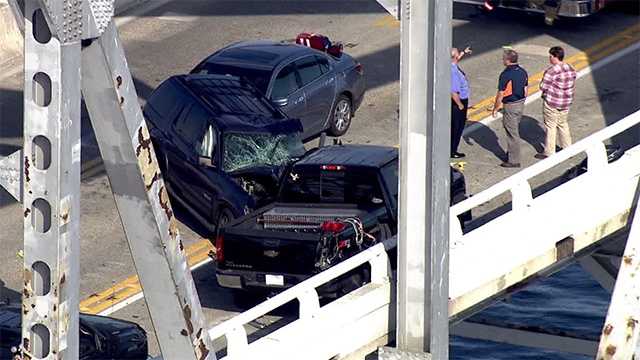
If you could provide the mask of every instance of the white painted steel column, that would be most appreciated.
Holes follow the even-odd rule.
[[[22,354],[25,359],[78,359],[79,348],[78,308],[79,298],[80,140],[80,44],[82,29],[80,2],[48,3],[48,8],[40,8],[44,2],[27,0],[25,6],[24,138],[23,176],[24,180],[24,276],[22,298]],[[64,24],[54,22],[64,17]]]
[[[640,205],[636,204],[636,208],[624,253],[621,263],[601,337],[596,359],[613,360],[633,359],[637,351],[640,326],[640,283],[637,276],[640,275]],[[640,183],[637,191],[640,192]],[[635,200],[638,201],[638,195]]]
[[[450,172],[449,167],[450,139],[450,58],[452,5],[450,1],[404,0],[400,10],[401,28],[400,157],[400,192],[398,256],[398,287],[397,340],[398,351],[411,353],[430,352],[434,359],[448,359],[448,267],[449,195]]]

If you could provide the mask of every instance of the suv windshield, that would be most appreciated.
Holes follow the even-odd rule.
[[[224,136],[223,153],[223,168],[226,172],[230,172],[251,167],[270,165],[280,166],[287,163],[293,158],[301,157],[305,152],[305,150],[298,133],[283,134],[257,133],[229,133]]]

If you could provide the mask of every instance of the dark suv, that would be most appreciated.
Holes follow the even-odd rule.
[[[299,120],[289,119],[248,82],[237,77],[210,75],[180,75],[167,79],[153,92],[144,109],[144,113],[168,190],[173,200],[177,201],[210,231],[215,231],[218,226],[253,209],[271,202],[277,190],[284,168],[292,161],[303,155],[305,151],[301,138],[302,127]]]

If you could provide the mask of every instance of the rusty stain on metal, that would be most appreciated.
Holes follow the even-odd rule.
[[[617,349],[615,345],[609,345],[606,349],[606,354],[611,356],[615,355]]]
[[[28,156],[25,156],[24,167],[25,182],[30,182],[30,175],[29,177],[30,172],[29,171],[30,165]]]
[[[171,220],[173,216],[173,212],[170,205],[169,200],[168,194],[165,187],[163,186],[159,189],[158,196],[159,200],[162,208],[165,212],[166,215],[169,220]]]
[[[30,269],[26,268],[24,270],[24,278],[23,295],[25,299],[30,297],[33,296],[33,290],[31,284],[32,277],[32,273]]]
[[[631,255],[627,255],[629,256],[624,256],[624,263],[627,265],[631,265],[631,264],[633,260],[633,256]]]
[[[208,355],[210,351],[209,350],[204,343],[202,339],[199,339],[198,344],[196,349],[197,351],[196,356],[197,356],[199,360],[205,360]]]
[[[191,319],[192,315],[190,306],[186,303],[183,308],[183,316],[186,322],[188,334],[190,335],[193,334],[194,330],[193,325]]]
[[[136,153],[146,188],[148,192],[152,187],[155,181],[156,181],[162,178],[158,170],[157,164],[155,163],[153,149],[151,139],[147,127],[143,124],[138,130],[138,144],[136,148]]]
[[[633,330],[638,322],[639,321],[631,317],[627,320],[627,327]]]
[[[613,326],[611,324],[607,324],[604,329],[603,333],[608,336],[609,335],[610,335],[613,329]]]

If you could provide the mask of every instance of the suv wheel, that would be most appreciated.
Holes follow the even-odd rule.
[[[332,136],[338,137],[344,135],[347,131],[351,123],[352,115],[352,108],[351,101],[346,95],[342,94],[338,98],[336,102],[332,111],[332,116],[330,124],[330,132]]]

